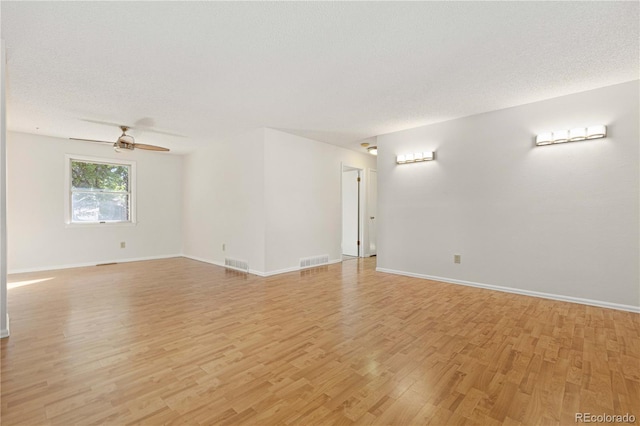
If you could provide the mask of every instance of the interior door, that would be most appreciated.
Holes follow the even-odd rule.
[[[342,175],[342,251],[343,255],[354,256],[359,256],[358,247],[359,229],[358,216],[359,212],[358,208],[359,174],[359,170],[345,170]]]
[[[369,255],[373,256],[377,254],[377,250],[376,246],[377,242],[376,224],[377,208],[377,170],[369,170],[369,179],[368,186],[369,190],[367,211],[369,215],[368,224],[369,248]]]

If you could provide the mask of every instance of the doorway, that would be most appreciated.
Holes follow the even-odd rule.
[[[362,255],[361,250],[360,238],[361,232],[360,209],[361,181],[361,174],[362,170],[348,166],[343,166],[342,175],[342,254],[343,260],[356,259]]]

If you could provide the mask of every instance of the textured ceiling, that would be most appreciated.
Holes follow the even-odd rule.
[[[9,93],[8,126],[11,130],[56,136],[116,139],[119,129],[93,121],[128,124],[141,123],[182,137],[147,132],[135,134],[138,142],[162,144],[180,153],[256,127],[272,127],[357,150],[360,139],[408,128],[614,84],[639,78],[639,2],[247,2],[1,2],[2,37],[8,50]]]

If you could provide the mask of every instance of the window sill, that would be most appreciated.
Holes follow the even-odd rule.
[[[89,223],[65,223],[65,228],[93,228],[104,227],[102,228],[109,227],[131,227],[136,226],[137,222],[106,222],[100,223],[93,222]]]

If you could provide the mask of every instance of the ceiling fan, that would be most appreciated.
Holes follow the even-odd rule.
[[[119,126],[122,131],[122,135],[118,138],[116,142],[113,142],[97,140],[80,138],[70,138],[71,140],[86,141],[90,142],[107,143],[112,144],[116,152],[120,152],[120,150],[130,150],[139,149],[155,151],[162,151],[166,152],[171,151],[167,148],[153,145],[138,143],[135,142],[133,136],[125,134],[129,130],[129,126]]]

